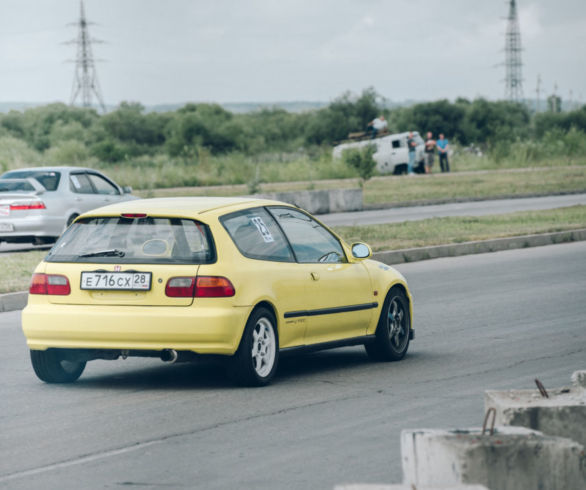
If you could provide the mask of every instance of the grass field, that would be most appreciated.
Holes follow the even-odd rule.
[[[48,251],[32,251],[24,253],[8,253],[0,255],[0,267],[2,271],[0,278],[0,294],[10,292],[28,290],[32,273],[38,264],[44,257]]]
[[[447,217],[380,225],[341,227],[334,227],[334,230],[348,242],[364,241],[372,247],[373,251],[394,250],[408,248],[467,242],[541,233],[547,233],[586,228],[586,206],[573,206],[559,209],[515,213],[477,217]]]
[[[429,200],[438,201],[447,201],[455,199],[470,199],[509,196],[519,196],[550,193],[586,191],[586,166],[552,167],[466,172],[445,174],[437,173],[431,175],[374,177],[363,184],[364,204],[373,206],[388,204],[396,205],[417,203]],[[228,186],[166,188],[134,192],[143,197],[198,196],[233,196],[250,194],[247,185],[230,185]],[[348,179],[292,182],[264,184],[260,185],[259,192],[269,192],[359,187],[360,179]]]
[[[364,204],[373,205],[388,203],[405,204],[429,200],[440,201],[444,200],[485,198],[507,196],[518,196],[567,192],[586,191],[586,166],[568,166],[553,168],[536,168],[466,172],[445,174],[420,175],[413,177],[376,177],[364,184]]]
[[[390,250],[498,238],[529,234],[565,231],[586,227],[586,206],[574,206],[570,207],[544,211],[526,212],[479,217],[461,217],[439,218],[393,224],[353,227],[336,227],[334,228],[347,242],[363,241],[370,244],[374,251]],[[47,254],[45,250],[24,253],[4,254],[0,255],[0,266],[3,272],[0,278],[0,293],[27,290],[32,272],[40,260]]]

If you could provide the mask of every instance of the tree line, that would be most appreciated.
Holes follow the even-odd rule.
[[[274,152],[293,152],[314,147],[329,146],[345,139],[349,133],[364,130],[369,121],[382,114],[389,122],[389,129],[393,132],[416,130],[423,134],[430,130],[436,135],[441,133],[463,145],[472,144],[489,147],[498,143],[540,139],[553,131],[566,132],[573,130],[586,133],[586,106],[572,112],[532,114],[525,105],[506,101],[470,100],[459,98],[454,101],[442,100],[389,109],[374,89],[369,88],[357,95],[346,92],[321,109],[298,113],[289,112],[275,107],[242,114],[229,112],[217,104],[189,103],[176,111],[162,112],[146,112],[144,107],[137,103],[123,102],[113,111],[100,116],[94,109],[74,107],[59,103],[0,115],[0,138],[7,137],[22,140],[29,147],[41,153],[65,145],[80,161],[93,157],[104,163],[116,163],[147,155],[163,154],[176,159],[194,160],[202,149],[213,154],[241,153],[251,155]]]

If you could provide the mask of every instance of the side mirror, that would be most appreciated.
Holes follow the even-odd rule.
[[[360,243],[354,243],[351,248],[353,257],[359,259],[364,259],[369,258],[372,254],[372,252],[370,248],[367,244],[358,242]]]
[[[131,186],[124,186],[122,189],[124,194],[131,194],[133,189],[132,188]]]

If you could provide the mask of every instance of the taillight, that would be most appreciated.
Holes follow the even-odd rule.
[[[231,297],[235,295],[235,289],[231,282],[226,277],[212,276],[198,276],[197,278],[193,277],[175,277],[168,280],[165,289],[166,296],[171,297]]]
[[[29,289],[29,294],[48,295],[69,295],[71,291],[70,285],[67,277],[60,275],[36,273],[32,276],[31,285]]]
[[[231,297],[235,295],[235,289],[231,282],[226,277],[212,276],[198,276],[197,279],[195,295],[197,297]]]
[[[194,297],[195,284],[196,278],[194,277],[175,277],[168,280],[165,288],[165,292],[166,296],[171,297]]]
[[[29,201],[25,202],[21,202],[18,204],[11,204],[10,206],[10,210],[27,210],[46,209],[45,204],[41,201]]]

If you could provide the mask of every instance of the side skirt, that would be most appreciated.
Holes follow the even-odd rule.
[[[305,345],[286,348],[280,350],[280,353],[284,355],[311,352],[336,348],[372,343],[376,339],[375,335],[367,335],[365,336],[356,337],[345,339],[315,344]]]

